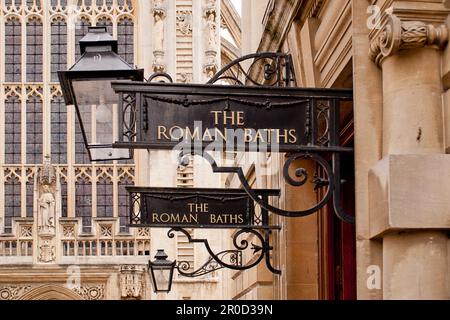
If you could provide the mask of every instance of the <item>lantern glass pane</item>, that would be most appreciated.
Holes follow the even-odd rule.
[[[74,80],[72,84],[78,107],[89,147],[92,161],[114,159],[125,159],[130,157],[130,151],[126,149],[114,149],[110,146],[118,140],[118,120],[117,115],[118,101],[119,97],[113,90],[111,86],[111,81],[118,79],[83,79],[79,80]]]
[[[158,291],[169,291],[170,284],[171,280],[170,278],[171,272],[172,271],[170,267],[162,268],[154,267],[154,275],[155,279],[154,280]]]

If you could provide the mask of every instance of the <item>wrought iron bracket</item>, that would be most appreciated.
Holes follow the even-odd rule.
[[[190,153],[181,151],[180,158],[188,154],[202,157],[211,165],[213,173],[222,173],[237,174],[242,186],[254,202],[264,209],[275,214],[287,217],[302,217],[310,215],[323,208],[333,196],[333,204],[335,212],[338,218],[347,223],[354,223],[354,217],[347,214],[342,208],[340,197],[341,193],[340,166],[340,154],[336,152],[332,156],[332,162],[331,166],[319,153],[301,152],[290,155],[285,163],[283,170],[283,175],[286,182],[295,187],[304,186],[309,181],[315,185],[314,190],[326,188],[324,195],[318,203],[308,209],[300,211],[294,211],[284,210],[269,204],[269,202],[257,194],[251,187],[241,167],[223,167],[219,166],[211,155],[203,150],[199,153],[192,149]],[[289,169],[294,161],[301,159],[311,160],[317,163],[324,171],[326,177],[321,179],[316,172],[312,176],[306,168],[297,168],[295,171],[295,178],[291,177]],[[310,179],[311,175],[314,179]]]
[[[303,217],[314,213],[321,209],[331,200],[337,217],[346,223],[354,223],[355,219],[344,211],[341,204],[342,187],[340,173],[341,153],[352,152],[354,148],[342,147],[340,143],[339,130],[341,104],[352,100],[352,90],[287,88],[280,88],[295,85],[292,63],[292,57],[288,54],[266,52],[248,55],[233,61],[216,74],[207,84],[202,86],[169,84],[172,80],[169,75],[157,73],[148,80],[164,80],[168,85],[145,86],[138,83],[131,84],[119,83],[113,85],[122,97],[120,126],[122,140],[115,144],[116,147],[139,149],[173,149],[175,145],[179,145],[177,141],[154,141],[146,135],[148,128],[150,106],[155,105],[176,109],[181,113],[190,108],[201,110],[211,105],[228,111],[232,104],[234,109],[247,107],[267,110],[267,117],[285,114],[290,110],[297,113],[290,113],[290,118],[301,124],[297,129],[305,131],[296,145],[282,146],[279,152],[286,152],[287,156],[282,173],[286,182],[293,187],[302,187],[312,183],[319,199],[315,205],[299,211],[278,208],[261,199],[250,186],[242,169],[238,167],[219,167],[211,155],[206,152],[208,145],[202,145],[201,150],[181,147],[181,158],[188,154],[198,155],[208,160],[214,172],[236,174],[249,196],[264,209],[284,217]],[[247,87],[243,89],[235,86],[212,86],[224,81],[235,85],[260,86],[254,90]],[[316,164],[316,168],[296,167],[300,160],[307,160]],[[245,69],[243,63],[250,61],[250,68]],[[284,113],[276,113],[281,107]],[[267,86],[276,87],[270,90]],[[153,114],[157,112],[153,106]],[[280,96],[285,100],[279,101]]]
[[[194,239],[186,229],[179,227],[169,229],[167,236],[174,239],[176,231],[185,235],[190,243],[199,243],[204,245],[210,256],[206,263],[196,270],[189,272],[192,268],[189,262],[185,261],[181,261],[177,262],[176,268],[181,275],[187,277],[197,277],[208,274],[223,268],[227,268],[233,270],[247,270],[256,266],[264,259],[267,268],[274,274],[280,275],[281,271],[272,266],[270,253],[273,249],[269,242],[271,229],[265,229],[243,228],[233,234],[232,242],[235,249],[222,251],[216,254],[211,248],[207,239]],[[257,255],[256,260],[255,258],[249,259],[250,263],[243,262],[243,251],[249,249],[253,251],[253,255]],[[257,243],[250,242],[246,239],[238,240],[243,234],[253,235]]]

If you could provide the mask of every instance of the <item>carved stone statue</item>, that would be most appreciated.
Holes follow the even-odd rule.
[[[50,187],[47,185],[43,185],[42,190],[42,194],[38,201],[38,228],[40,233],[50,234],[54,234],[55,230],[55,208],[56,208],[55,204],[56,202],[54,197],[50,190]]]
[[[163,14],[161,13],[155,13],[154,16],[153,36],[154,42],[154,51],[164,51],[164,23]]]
[[[214,13],[210,13],[207,17],[206,24],[207,45],[207,50],[216,50],[217,46],[217,28],[215,19],[215,15]]]

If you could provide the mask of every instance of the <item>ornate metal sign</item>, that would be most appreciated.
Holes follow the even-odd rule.
[[[273,273],[280,274],[271,264],[271,252],[273,248],[270,244],[270,235],[273,230],[280,230],[279,226],[269,226],[269,212],[261,207],[255,211],[256,204],[247,194],[245,190],[239,189],[150,188],[142,187],[126,187],[130,197],[130,227],[158,227],[171,228],[168,232],[169,238],[173,238],[176,232],[182,233],[187,237],[189,242],[203,244],[211,257],[204,265],[194,271],[190,271],[192,266],[187,261],[178,261],[177,268],[180,274],[187,277],[195,277],[209,273],[222,268],[229,268],[235,270],[244,270],[252,268],[264,260],[268,269]],[[207,239],[194,239],[186,229],[190,228],[227,228],[238,229],[233,235],[232,241],[234,249],[226,250],[216,253],[212,250]],[[270,196],[279,196],[281,191],[277,190],[253,190],[260,198],[267,202]],[[254,256],[249,263],[245,263],[241,253],[249,248]],[[253,240],[248,240],[248,235],[252,235]]]
[[[115,82],[112,88],[121,95],[119,141],[113,145],[117,148],[167,149],[180,148],[200,149],[209,148],[216,150],[220,148],[229,151],[256,151],[289,152],[330,146],[331,124],[337,122],[335,110],[340,108],[341,102],[352,99],[352,92],[347,90],[330,90],[272,87],[239,87],[233,86],[148,83],[137,82],[133,83]]]
[[[131,214],[131,226],[141,225],[148,227],[159,227],[208,228],[234,228],[253,227],[255,224],[255,213],[254,202],[243,189],[211,189],[189,188],[184,189],[180,188],[158,188],[126,187],[127,191],[132,195],[130,204]],[[255,190],[258,196],[279,196],[279,190]],[[263,220],[259,219],[256,223],[261,224]]]

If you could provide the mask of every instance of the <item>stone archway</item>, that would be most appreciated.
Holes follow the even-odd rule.
[[[37,287],[26,293],[21,297],[20,296],[19,300],[84,300],[81,296],[70,290],[60,285],[55,285],[52,284],[48,285],[44,285]]]

